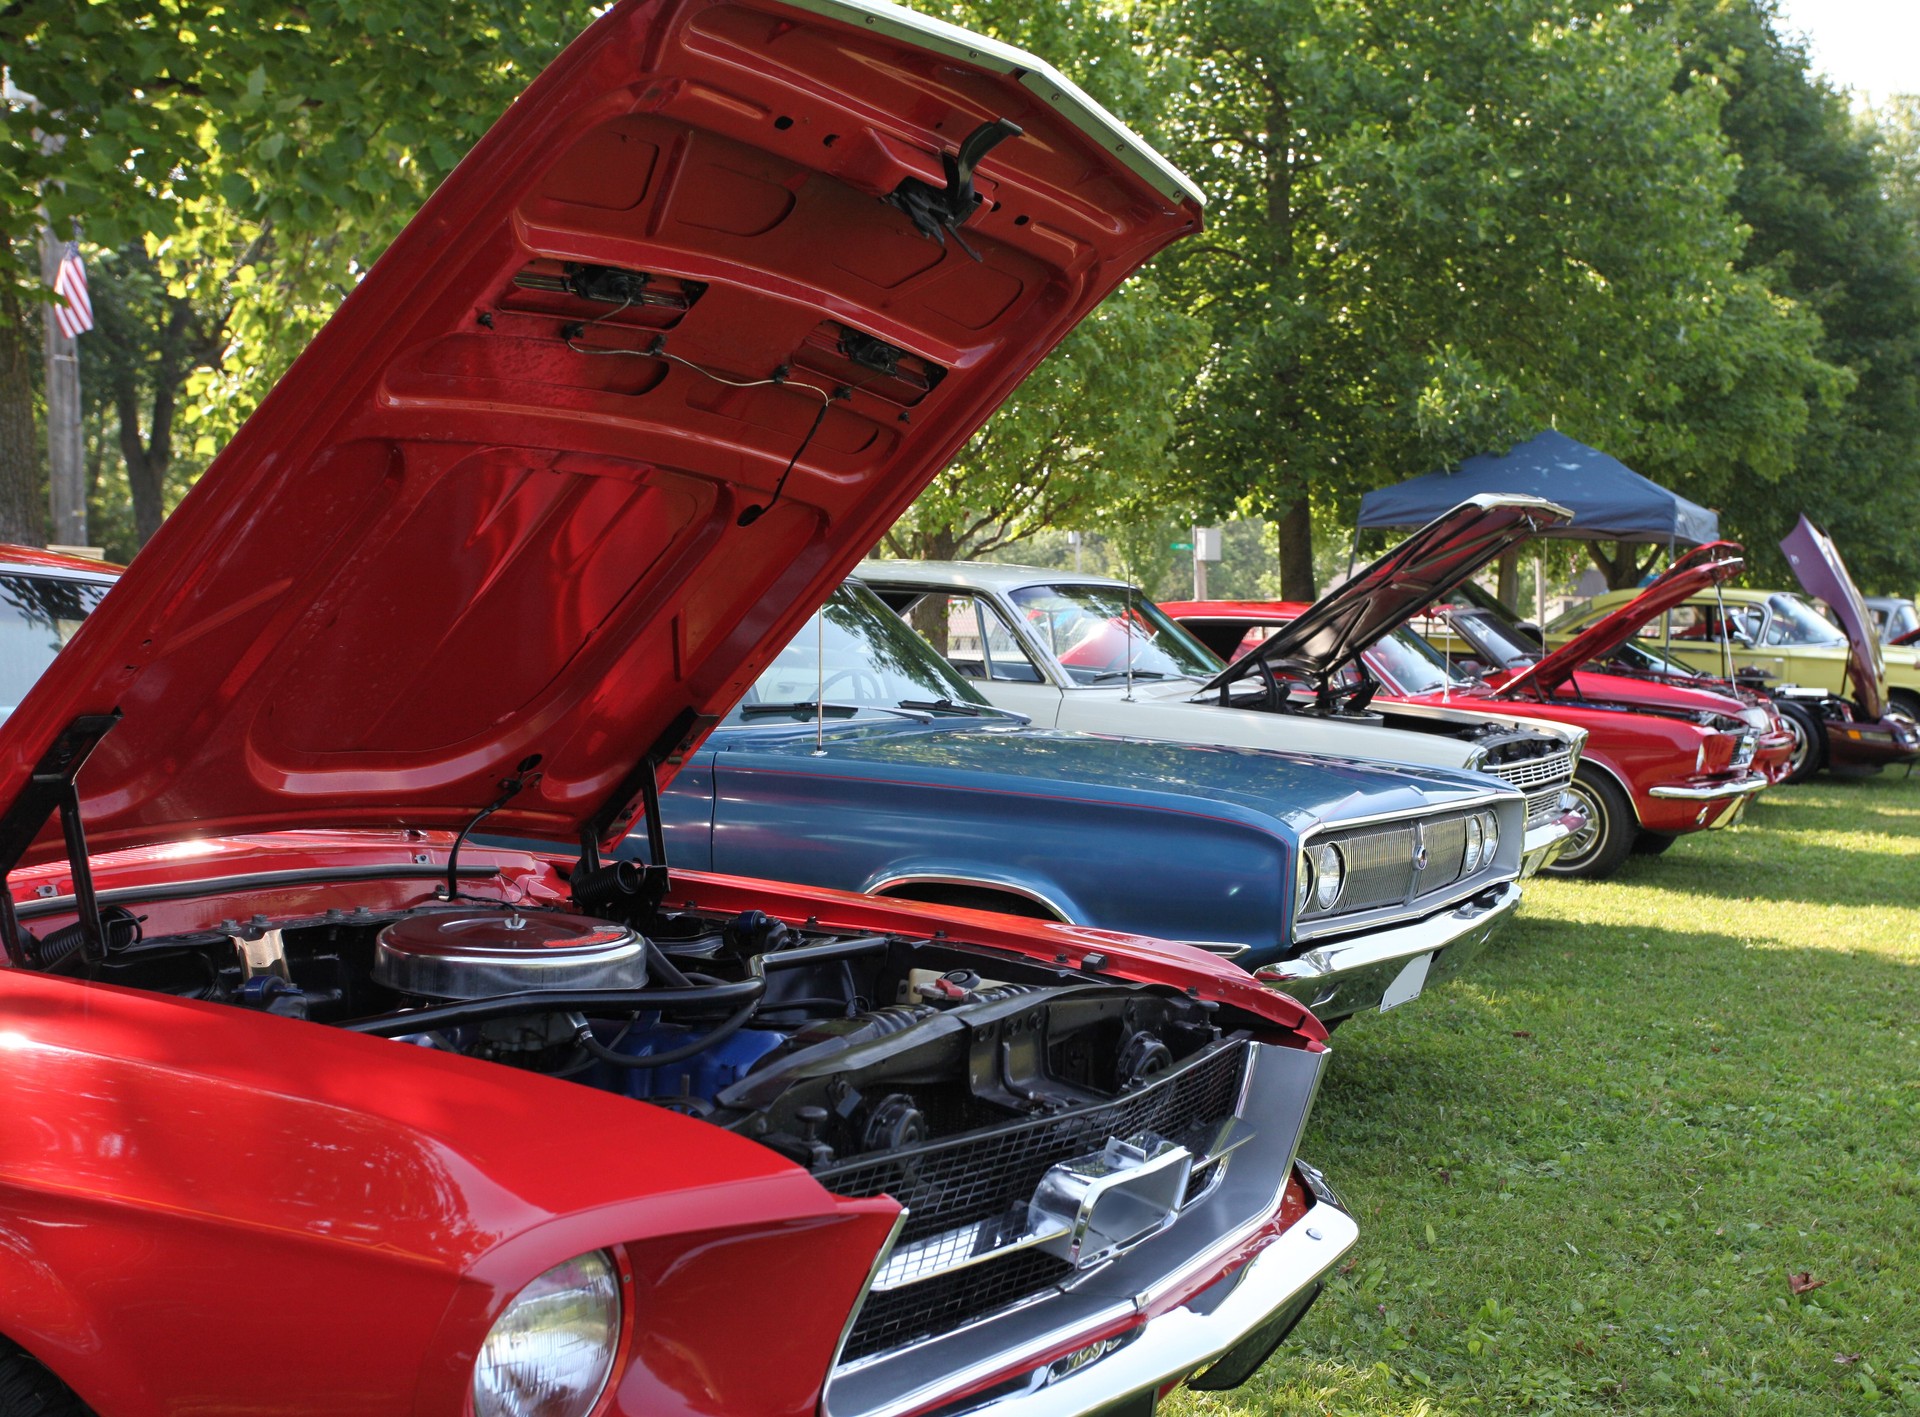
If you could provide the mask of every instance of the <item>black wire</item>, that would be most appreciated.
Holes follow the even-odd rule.
[[[806,451],[822,423],[829,404],[824,401],[817,410],[811,426],[779,477],[772,495],[766,504],[755,504],[744,509],[737,519],[737,526],[744,528],[751,525],[774,506],[780,499],[789,476],[800,458]]]

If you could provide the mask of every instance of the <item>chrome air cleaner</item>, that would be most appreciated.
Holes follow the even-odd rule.
[[[499,911],[423,912],[392,923],[378,935],[372,977],[385,986],[415,997],[462,1000],[548,989],[630,989],[644,986],[647,976],[644,941],[627,927],[590,917],[560,913]]]

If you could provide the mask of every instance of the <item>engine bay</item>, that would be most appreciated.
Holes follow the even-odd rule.
[[[838,933],[792,926],[751,908],[729,917],[664,906],[666,872],[622,862],[574,873],[569,901],[519,906],[457,890],[405,908],[332,908],[319,915],[220,921],[218,929],[146,936],[140,916],[122,904],[104,909],[105,957],[88,963],[75,925],[32,942],[39,968],[295,1018],[569,1080],[704,1119],[758,1141],[817,1172],[856,1159],[1109,1103],[1248,1037],[1221,1017],[1221,1006],[1171,990],[1104,978],[1085,970],[931,936]]]

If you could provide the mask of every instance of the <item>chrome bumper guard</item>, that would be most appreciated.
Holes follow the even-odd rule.
[[[1523,839],[1520,880],[1527,880],[1558,860],[1573,837],[1586,828],[1588,817],[1571,794],[1562,792],[1558,810],[1545,821],[1528,829]]]
[[[1426,960],[1423,986],[1449,978],[1479,954],[1499,926],[1518,907],[1523,891],[1516,880],[1485,889],[1465,903],[1414,922],[1316,946],[1292,959],[1265,966],[1255,972],[1256,979],[1306,1004],[1322,1021],[1393,1005],[1394,986],[1406,970]]]
[[[834,1369],[825,1389],[821,1417],[904,1417],[935,1412],[941,1417],[1089,1417],[1197,1375],[1202,1387],[1217,1364],[1222,1379],[1248,1376],[1316,1297],[1325,1276],[1357,1239],[1357,1226],[1315,1171],[1296,1167],[1314,1199],[1306,1214],[1259,1251],[1251,1261],[1171,1308],[1161,1308],[1171,1295],[1221,1270],[1276,1217],[1287,1180],[1296,1171],[1294,1152],[1330,1053],[1258,1045],[1242,1113],[1252,1127],[1244,1141],[1214,1165],[1219,1179],[1143,1240],[1034,1297],[954,1332]],[[1151,1160],[1116,1156],[1123,1170],[1139,1174]],[[1074,1204],[1079,1215],[1090,1196],[1083,1191]]]

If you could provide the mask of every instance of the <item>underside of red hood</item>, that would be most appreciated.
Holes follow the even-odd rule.
[[[92,848],[305,826],[457,828],[519,776],[525,785],[490,828],[557,840],[619,836],[640,808],[642,772],[666,774],[1038,360],[1119,281],[1199,220],[1198,194],[1149,150],[1039,60],[872,0],[805,0],[805,8],[722,0],[629,0],[605,15],[538,79],[437,192],[226,449],[0,732],[0,806],[15,805],[65,729],[87,715],[121,714],[77,779]],[[26,857],[53,853],[49,830]]]
[[[1793,530],[1779,543],[1797,580],[1808,594],[1828,605],[1848,641],[1849,689],[1868,719],[1879,720],[1886,708],[1882,685],[1885,670],[1882,650],[1869,612],[1832,538],[1802,515]]]
[[[1739,573],[1745,563],[1741,546],[1730,542],[1716,542],[1690,550],[1636,596],[1536,662],[1521,669],[1497,688],[1501,696],[1512,697],[1522,694],[1549,696],[1566,683],[1582,664],[1605,657],[1633,637],[1649,621],[1692,596]]]
[[[1454,590],[1507,549],[1573,517],[1565,507],[1537,498],[1503,494],[1485,494],[1468,499],[1433,520],[1374,563],[1348,579],[1227,668],[1206,686],[1215,690],[1256,672],[1260,665],[1297,667],[1324,685],[1375,642],[1405,622],[1426,605]]]

